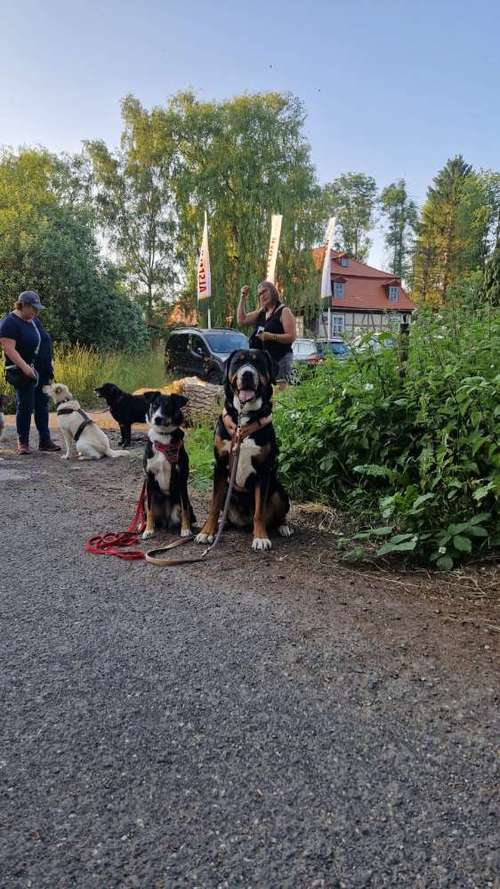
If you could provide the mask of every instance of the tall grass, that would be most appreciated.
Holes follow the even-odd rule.
[[[88,408],[102,403],[95,395],[94,388],[106,382],[112,382],[126,391],[131,392],[138,388],[163,386],[166,381],[163,352],[156,350],[131,354],[123,352],[103,352],[84,346],[78,345],[67,350],[56,347],[54,358],[55,381],[64,383],[81,403]],[[14,400],[12,388],[6,384],[3,374],[0,374],[0,393],[8,396],[6,411],[14,410]]]

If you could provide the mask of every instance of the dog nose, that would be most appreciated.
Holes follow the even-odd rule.
[[[154,419],[155,424],[160,426],[163,425],[164,425],[164,418],[159,416],[156,416]]]
[[[253,385],[254,381],[254,376],[251,371],[245,371],[243,372],[242,377],[242,382],[244,386]]]

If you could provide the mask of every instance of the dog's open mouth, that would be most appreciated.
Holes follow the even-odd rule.
[[[238,397],[240,404],[244,404],[248,402],[253,400],[256,396],[255,390],[251,389],[247,389],[243,388],[243,389],[238,390]]]

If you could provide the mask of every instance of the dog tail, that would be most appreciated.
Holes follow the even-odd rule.
[[[113,458],[125,457],[129,456],[129,451],[125,450],[114,450],[110,448],[109,449],[106,455],[107,456]]]

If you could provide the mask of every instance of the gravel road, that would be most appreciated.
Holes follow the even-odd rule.
[[[220,555],[208,564],[168,570],[84,553],[82,542],[94,532],[126,528],[140,481],[139,445],[134,459],[66,464],[51,454],[15,458],[11,431],[0,462],[2,557],[0,611],[1,620],[0,883],[2,889],[106,887],[239,887],[413,887],[498,887],[498,806],[495,796],[495,705],[498,683],[494,668],[494,603],[448,599],[412,580],[368,578],[336,563],[329,538],[301,528],[292,541],[277,541],[271,554],[251,554],[249,537],[229,532]],[[205,504],[198,499],[197,511],[202,519]]]

